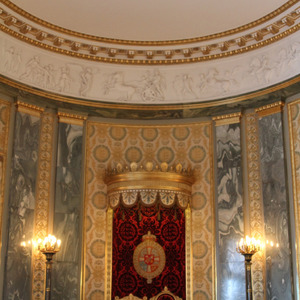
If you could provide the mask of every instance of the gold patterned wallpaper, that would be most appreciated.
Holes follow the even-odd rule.
[[[113,125],[94,122],[87,122],[86,153],[85,214],[84,246],[85,280],[84,298],[90,300],[103,299],[105,294],[105,277],[106,213],[106,188],[103,180],[105,169],[114,167],[119,163],[127,166],[132,162],[142,165],[149,161],[158,164],[166,162],[170,165],[180,163],[185,167],[190,167],[196,170],[196,176],[197,180],[193,187],[192,202],[192,239],[193,255],[192,259],[193,299],[212,299],[213,289],[212,281],[214,266],[213,224],[212,187],[211,180],[212,176],[211,137],[211,123],[207,122],[184,125],[141,126],[127,125]]]

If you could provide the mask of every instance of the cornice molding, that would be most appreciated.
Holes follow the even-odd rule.
[[[212,35],[198,37],[178,40],[156,41],[138,41],[128,40],[114,39],[105,37],[101,37],[82,33],[70,30],[45,21],[27,12],[8,0],[0,0],[4,5],[16,13],[29,20],[39,25],[58,32],[61,33],[89,40],[115,44],[128,45],[153,46],[165,46],[172,45],[187,44],[204,41],[210,40],[227,36],[239,33],[243,31],[248,30],[255,27],[267,22],[281,14],[290,8],[294,5],[300,1],[298,0],[291,0],[287,2],[277,9],[259,19],[239,27]],[[277,30],[276,28],[272,30]]]
[[[140,45],[136,48],[129,48],[116,46],[114,41],[105,41],[92,39],[91,43],[83,40],[84,36],[73,35],[69,36],[59,35],[61,31],[57,34],[49,30],[49,26],[39,28],[25,22],[17,16],[8,11],[0,7],[0,30],[18,39],[35,46],[49,51],[87,60],[119,64],[158,65],[192,63],[217,59],[247,52],[266,46],[279,40],[299,30],[300,8],[296,7],[293,11],[289,11],[285,16],[280,16],[278,20],[274,20],[272,24],[265,24],[259,21],[256,21],[246,28],[251,29],[255,26],[261,26],[261,27],[238,36],[235,34],[243,32],[233,30],[224,35],[228,39],[224,39],[222,35],[200,40],[196,41],[186,40],[174,44],[171,40],[165,44],[148,44]],[[273,18],[289,8],[299,1],[290,1],[277,13],[270,14]],[[212,43],[206,43],[210,40],[219,38],[223,38]],[[9,6],[10,1],[1,1]],[[263,20],[265,21],[271,19],[271,17]],[[127,46],[127,43],[121,44],[123,46]],[[151,49],[146,47],[151,45]]]
[[[278,89],[277,85],[299,76],[300,56],[300,22],[286,31],[266,40],[250,46],[219,54],[205,56],[202,63],[193,63],[199,58],[185,58],[192,63],[179,65],[181,60],[160,61],[155,64],[147,64],[146,59],[137,67],[137,61],[127,62],[124,59],[121,65],[102,63],[100,58],[89,56],[89,60],[77,59],[83,58],[82,53],[73,52],[68,55],[58,55],[67,50],[57,48],[35,41],[33,46],[26,36],[25,43],[19,32],[15,32],[20,40],[0,31],[0,50],[3,55],[0,64],[0,74],[4,77],[12,79],[16,87],[21,86],[22,90],[33,90],[36,94],[73,103],[75,101],[81,105],[99,106],[93,102],[101,103],[100,107],[111,107],[110,104],[123,106],[130,109],[137,104],[143,111],[148,110],[149,106],[158,106],[156,110],[160,110],[162,106],[181,105],[199,105],[205,107],[211,106],[211,102],[216,100],[227,101],[238,96],[250,98],[244,95],[253,91],[264,91],[267,87]],[[9,31],[12,29],[0,25]],[[42,51],[49,49],[54,51]],[[108,58],[102,58],[107,62]]]
[[[44,109],[38,106],[26,103],[27,102],[17,101],[16,104],[17,111],[21,112],[26,113],[33,116],[40,117],[41,113],[45,110]]]
[[[262,117],[270,115],[275,113],[282,112],[284,105],[285,104],[281,101],[279,101],[277,102],[263,106],[255,110],[259,117]]]
[[[88,118],[85,116],[74,114],[62,112],[58,112],[58,118],[59,122],[64,123],[76,125],[82,126],[84,125],[84,121]]]
[[[242,115],[239,111],[238,113],[235,113],[223,115],[217,116],[212,118],[215,122],[216,126],[220,126],[228,124],[232,124],[239,123]]]

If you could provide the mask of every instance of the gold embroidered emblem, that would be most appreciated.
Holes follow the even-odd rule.
[[[143,241],[136,247],[133,256],[133,264],[136,271],[139,275],[147,279],[147,283],[152,283],[152,279],[160,275],[163,270],[165,266],[166,259],[164,250],[161,245],[156,242],[156,236],[151,234],[150,230],[147,235],[142,236]]]

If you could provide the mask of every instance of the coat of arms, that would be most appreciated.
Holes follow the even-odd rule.
[[[142,236],[143,241],[136,247],[133,256],[133,261],[134,267],[137,273],[141,276],[147,279],[147,283],[152,283],[152,279],[160,275],[163,270],[165,266],[166,259],[164,250],[161,245],[156,242],[156,236],[151,234],[150,230],[147,235]]]

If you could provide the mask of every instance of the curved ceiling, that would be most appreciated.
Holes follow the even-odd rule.
[[[77,0],[51,0],[45,1],[25,0],[4,1],[11,2],[26,12],[32,15],[57,26],[70,30],[96,36],[114,39],[144,41],[153,41],[176,40],[205,36],[233,29],[255,21],[274,11],[288,1],[282,0],[254,0],[250,1],[230,0],[225,1],[213,0],[163,0],[126,0],[91,0],[87,1]]]
[[[63,101],[78,101],[84,104],[87,100],[97,103],[115,103],[122,105],[168,105],[187,104],[192,105],[230,98],[275,86],[293,78],[299,78],[300,58],[300,0],[258,0],[246,1],[228,0],[224,1],[214,0],[163,0],[126,0],[91,0],[87,1],[71,0],[47,0],[43,1],[29,0],[0,0],[0,51],[3,55],[0,64],[0,82],[9,78],[15,81],[9,83],[22,88],[33,87],[34,93],[62,97]]]

